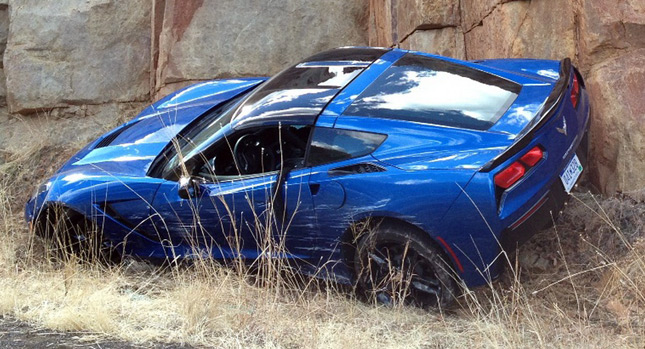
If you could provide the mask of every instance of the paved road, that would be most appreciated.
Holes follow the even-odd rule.
[[[37,329],[29,325],[11,318],[0,317],[0,348],[41,348],[64,349],[79,348],[88,349],[92,348],[101,349],[108,349],[151,348],[191,348],[193,347],[173,344],[167,344],[151,343],[147,345],[135,345],[126,342],[106,340],[92,341],[82,340],[83,333],[63,332],[58,332],[47,330]]]

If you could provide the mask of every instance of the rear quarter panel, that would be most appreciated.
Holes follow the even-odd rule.
[[[459,232],[450,231],[443,225],[443,218],[472,176],[472,170],[404,170],[378,161],[369,155],[361,158],[320,166],[312,169],[310,183],[320,184],[320,192],[313,196],[320,234],[318,246],[320,250],[322,260],[342,260],[342,244],[349,241],[356,232],[350,229],[355,223],[375,218],[387,217],[401,220],[414,225],[425,232],[435,241],[440,237],[450,244]],[[362,162],[375,163],[385,168],[385,172],[365,173],[329,177],[328,170]],[[342,200],[337,199],[338,195],[343,195]]]
[[[502,133],[495,133],[463,129],[397,120],[355,116],[342,116],[336,122],[335,128],[372,132],[386,134],[388,138],[371,154],[378,160],[406,171],[429,170],[464,170],[473,173],[491,159],[502,152],[513,140],[512,136]]]

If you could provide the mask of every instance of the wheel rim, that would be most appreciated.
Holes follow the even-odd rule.
[[[436,274],[435,268],[431,262],[408,245],[390,242],[377,243],[367,254],[367,273],[364,277],[369,290],[373,295],[376,301],[382,304],[391,305],[398,303],[413,304],[421,306],[434,306],[438,304],[443,292],[442,284]]]

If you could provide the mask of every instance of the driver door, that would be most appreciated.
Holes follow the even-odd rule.
[[[179,196],[180,183],[170,181],[164,182],[159,189],[152,204],[153,214],[149,230],[176,246],[191,247],[206,252],[216,258],[229,258],[241,255],[245,258],[257,258],[263,251],[275,253],[287,252],[286,257],[309,258],[309,246],[315,242],[315,228],[316,224],[311,195],[307,185],[310,169],[301,169],[290,172],[283,186],[283,194],[285,211],[284,220],[272,211],[273,188],[277,180],[277,173],[266,174],[216,183],[201,183],[195,195],[187,199]]]
[[[282,182],[282,190],[278,192],[282,200],[274,200],[279,171],[271,167],[265,172],[263,167],[250,174],[231,174],[230,164],[242,163],[234,160],[230,149],[253,130],[247,130],[220,140],[221,146],[215,145],[201,157],[203,161],[190,171],[199,183],[190,197],[179,195],[180,185],[178,181],[165,181],[160,187],[152,204],[153,212],[151,223],[155,231],[177,245],[196,247],[217,258],[228,258],[238,256],[246,258],[256,258],[263,253],[290,258],[295,257],[309,260],[311,248],[316,239],[316,222],[311,194],[308,184],[311,169],[289,164],[290,171]],[[300,152],[292,151],[289,157],[286,150],[289,144],[285,144],[283,154],[285,163],[298,163]],[[255,133],[275,134],[264,128]],[[301,138],[309,136],[300,128]],[[253,158],[252,152],[247,152],[247,158]],[[274,206],[278,208],[280,214],[274,213]],[[300,162],[304,163],[304,150]]]

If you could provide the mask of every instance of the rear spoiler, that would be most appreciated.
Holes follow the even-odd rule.
[[[550,94],[539,111],[538,116],[534,118],[532,122],[506,151],[488,162],[481,168],[480,172],[489,172],[496,167],[503,163],[529,144],[532,139],[534,134],[545,124],[549,121],[554,114],[568,87],[573,69],[570,58],[566,58],[560,61],[560,67],[559,78]]]

